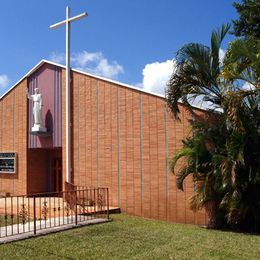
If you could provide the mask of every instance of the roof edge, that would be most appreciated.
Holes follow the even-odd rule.
[[[71,68],[72,71],[91,77],[105,81],[114,84],[124,87],[132,89],[140,92],[158,97],[165,99],[165,96],[154,92],[145,90],[141,88],[136,87],[129,84],[123,83],[118,81],[95,75],[77,69]],[[66,66],[63,65],[55,62],[44,59],[43,59],[38,63],[30,70],[19,80],[12,86],[0,97],[0,101],[9,93],[20,83],[26,78],[30,76],[32,74],[44,64],[46,63],[66,69]],[[205,111],[210,111],[205,108],[201,107],[200,107],[196,105],[192,105],[194,108]],[[179,103],[183,103],[180,100]]]
[[[1,101],[9,92],[10,92],[20,83],[26,78],[29,76],[39,68],[47,61],[44,60],[42,60],[38,63],[29,71],[19,80],[4,93],[0,98]]]
[[[163,98],[165,98],[165,96],[154,92],[145,90],[141,88],[136,87],[132,85],[124,83],[114,80],[105,77],[94,75],[92,74],[84,71],[72,68],[71,67],[71,71],[73,71],[84,75],[98,79],[111,83],[125,87],[133,89],[139,91],[156,96]],[[47,60],[43,60],[44,62],[57,66],[61,67],[65,69],[66,69],[66,66]]]

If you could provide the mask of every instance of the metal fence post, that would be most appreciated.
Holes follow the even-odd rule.
[[[33,198],[33,208],[34,222],[34,234],[36,234],[36,200],[34,195]]]
[[[107,219],[109,219],[109,190],[107,187]]]
[[[94,215],[93,213],[94,217],[96,217],[96,207],[97,203],[96,198],[96,190],[94,187],[93,191],[94,189]]]
[[[75,211],[75,224],[77,225],[78,224],[77,213],[77,190],[75,190],[75,197],[76,195],[75,202],[75,208],[76,206]]]

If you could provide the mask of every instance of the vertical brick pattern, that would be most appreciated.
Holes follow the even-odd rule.
[[[75,184],[83,186],[93,186],[108,187],[110,191],[110,203],[115,206],[119,205],[122,211],[132,214],[151,218],[183,223],[207,224],[207,217],[204,210],[194,213],[189,206],[190,198],[194,193],[194,185],[191,177],[186,179],[184,186],[184,193],[176,188],[176,178],[171,172],[166,162],[182,147],[182,139],[191,133],[189,120],[192,120],[191,114],[181,106],[180,111],[181,121],[174,120],[167,109],[163,98],[148,94],[73,72],[73,88],[72,92],[73,108],[73,180]],[[181,167],[185,161],[181,161],[177,167]],[[63,155],[65,150],[65,141],[63,141]],[[203,115],[203,111],[197,110],[198,114]]]
[[[120,201],[120,206],[123,211],[127,211],[127,187],[126,180],[127,158],[127,154],[126,149],[127,151],[126,134],[126,89],[124,88],[119,88],[119,100],[120,120],[119,125],[120,133],[119,140],[120,144],[120,148],[118,152],[120,156],[119,168],[120,170],[120,195],[119,193]],[[112,190],[111,193],[113,192]]]
[[[142,201],[141,186],[142,178],[141,173],[142,175],[141,169],[142,165],[141,164],[141,133],[140,128],[141,124],[140,111],[141,113],[140,107],[140,103],[141,97],[140,93],[134,91],[132,95],[133,99],[133,107],[132,111],[133,123],[133,195],[134,205],[133,210],[134,210],[133,214],[140,216],[142,215]]]
[[[27,174],[27,99],[25,93],[27,86],[27,79],[24,79],[19,85],[0,100],[0,152],[18,152],[17,165],[17,170],[16,174],[10,174],[0,173],[0,191],[4,196],[6,192],[10,192],[12,194],[26,194]]]
[[[157,132],[158,154],[157,156],[158,160],[158,193],[158,219],[167,220],[167,213],[166,215],[167,207],[167,194],[166,185],[167,177],[166,179],[168,173],[166,171],[166,138],[165,133],[166,135],[165,122],[165,104],[162,102],[157,98],[156,108],[157,118]],[[160,202],[165,202],[163,203]]]
[[[142,202],[142,215],[145,217],[150,218],[151,216],[151,184],[150,163],[150,128],[149,99],[149,95],[142,95],[142,115],[141,113],[142,119],[142,149],[143,171],[143,182],[142,191],[143,195]]]
[[[134,180],[133,176],[134,166],[134,153],[133,124],[133,91],[132,91],[128,89],[126,91],[126,202],[127,206],[126,211],[133,215],[134,212]]]
[[[118,202],[119,195],[119,191],[118,187],[119,185],[118,160],[119,156],[118,155],[118,148],[119,150],[118,141],[118,110],[117,106],[118,98],[118,90],[116,86],[110,85],[111,96],[110,101],[110,115],[111,121],[110,119],[111,129],[111,180],[110,193],[110,201],[111,205],[119,205],[119,200]]]

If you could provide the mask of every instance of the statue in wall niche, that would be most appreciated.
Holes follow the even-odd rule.
[[[40,93],[38,88],[35,88],[34,93],[33,95],[30,94],[27,89],[26,95],[27,93],[27,98],[33,101],[33,109],[34,125],[32,128],[32,132],[46,132],[46,128],[44,126],[43,128],[42,117],[42,96]]]

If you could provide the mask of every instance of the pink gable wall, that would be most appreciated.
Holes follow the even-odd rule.
[[[30,76],[29,81],[29,93],[32,94],[34,93],[34,89],[37,87],[42,95],[43,104],[42,111],[42,115],[43,123],[50,135],[47,137],[40,137],[30,134],[31,128],[33,125],[33,115],[32,108],[33,106],[32,101],[29,101],[28,140],[28,148],[48,148],[61,147],[61,88],[62,84],[61,79],[61,68],[49,64],[45,64],[32,75]]]

